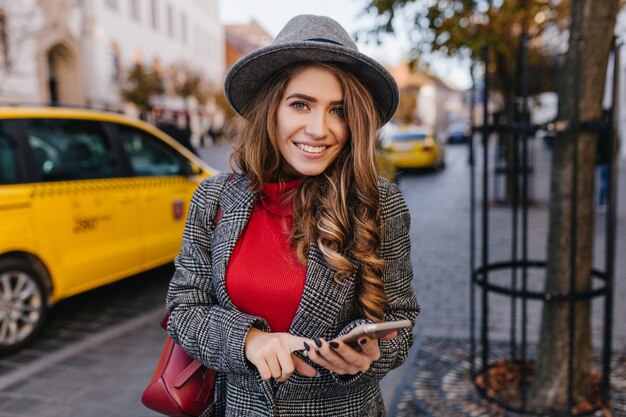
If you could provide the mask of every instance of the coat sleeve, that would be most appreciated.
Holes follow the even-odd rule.
[[[420,310],[412,287],[413,271],[410,257],[411,247],[409,234],[410,216],[408,208],[398,186],[381,179],[381,219],[382,223],[381,236],[381,256],[384,261],[384,267],[382,279],[389,302],[385,310],[384,321],[412,320],[413,325]],[[392,340],[379,340],[379,347],[381,354],[381,358],[372,364],[367,372],[350,377],[335,375],[336,381],[341,384],[364,383],[380,380],[391,370],[401,365],[406,359],[414,340],[412,328],[407,328],[398,332],[398,336]],[[340,334],[345,334],[358,325],[369,321],[363,320],[358,320],[351,323],[342,330]]]
[[[224,174],[204,181],[197,189],[191,201],[180,253],[175,260],[175,272],[170,282],[166,300],[166,306],[169,313],[168,331],[173,340],[185,349],[189,355],[198,360],[206,366],[222,372],[249,373],[254,372],[254,367],[246,360],[244,350],[245,339],[250,328],[254,326],[262,330],[269,331],[269,326],[265,320],[241,312],[233,308],[224,308],[217,303],[211,271],[212,271],[211,237],[214,221],[218,208],[218,200],[220,192],[227,178]]]

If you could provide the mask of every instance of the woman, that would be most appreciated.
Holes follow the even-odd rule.
[[[379,416],[385,413],[378,382],[387,372],[403,363],[414,338],[409,328],[380,339],[360,338],[358,349],[335,339],[360,324],[375,321],[414,320],[419,311],[412,288],[408,210],[397,186],[377,177],[375,158],[376,130],[390,119],[398,104],[398,89],[390,74],[380,65],[360,52],[342,27],[328,17],[301,15],[290,20],[271,45],[248,54],[232,67],[225,80],[225,93],[232,107],[242,116],[231,160],[238,174],[222,174],[202,182],[191,203],[182,247],[168,293],[169,331],[173,339],[204,364],[217,370],[215,413],[220,416]]]

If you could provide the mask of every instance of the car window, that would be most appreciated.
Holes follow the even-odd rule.
[[[124,150],[129,156],[131,168],[134,174],[138,176],[170,176],[185,175],[186,158],[158,138],[143,131],[129,126],[118,125],[116,128],[119,138],[122,142]]]
[[[7,121],[0,120],[0,184],[13,184],[18,182],[18,176],[17,157],[15,143],[9,133],[9,126]]]
[[[399,134],[394,134],[391,139],[393,141],[416,141],[425,140],[427,136],[426,133],[403,133]]]
[[[111,147],[107,140],[99,122],[84,120],[56,119],[28,119],[25,127],[29,145],[35,158],[35,168],[41,181],[91,179],[115,177],[120,176],[120,167]]]

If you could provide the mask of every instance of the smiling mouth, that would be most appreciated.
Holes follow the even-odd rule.
[[[310,153],[317,154],[322,152],[328,147],[326,146],[312,146],[304,144],[296,144],[297,147],[305,152]]]

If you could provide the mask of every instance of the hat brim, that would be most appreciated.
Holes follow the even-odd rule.
[[[359,52],[342,46],[324,42],[300,41],[264,47],[247,54],[234,64],[226,75],[224,87],[225,96],[235,111],[241,115],[246,106],[269,78],[279,70],[288,65],[299,62],[325,62],[338,64],[349,69],[361,80],[371,93],[380,116],[380,127],[392,118],[398,106],[399,94],[397,85],[393,77],[384,67],[374,60]]]

